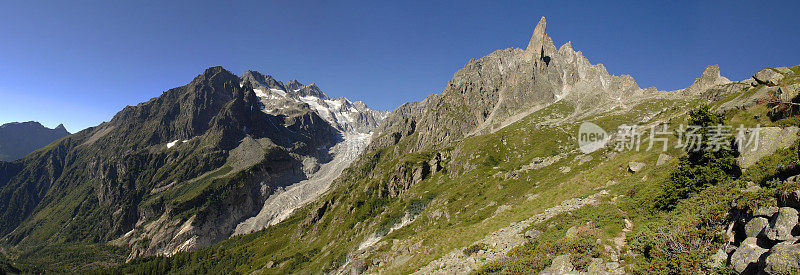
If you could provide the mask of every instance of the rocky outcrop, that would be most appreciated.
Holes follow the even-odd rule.
[[[746,139],[743,144],[744,145],[740,155],[737,159],[738,164],[744,169],[749,168],[763,157],[770,155],[779,149],[787,148],[793,144],[798,138],[797,134],[800,128],[792,126],[784,128],[776,127],[763,127],[759,129],[757,133],[752,131],[748,132],[745,137],[754,136],[753,142],[749,143]]]
[[[705,92],[710,88],[720,85],[730,83],[730,80],[722,76],[718,65],[712,65],[705,68],[700,77],[695,80],[692,85],[685,89],[684,93],[691,95],[696,95]]]
[[[546,20],[544,15],[537,24],[530,40],[525,51],[525,57],[529,60],[536,58],[542,58],[544,55],[544,44],[546,41]]]
[[[727,247],[731,247],[729,257],[717,257],[722,259],[726,259],[736,272],[748,274],[759,274],[765,272],[769,274],[796,274],[800,269],[800,244],[795,244],[800,238],[800,226],[798,222],[798,212],[795,193],[800,194],[800,189],[789,189],[777,197],[777,201],[773,200],[771,205],[767,205],[743,214],[738,214],[737,222],[732,225],[734,233]],[[797,176],[787,178],[786,183],[794,182]]]
[[[777,71],[771,68],[765,68],[756,73],[753,77],[758,83],[765,84],[770,86],[774,86],[779,84],[784,77],[784,75]]]

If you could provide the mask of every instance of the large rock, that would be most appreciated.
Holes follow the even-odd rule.
[[[779,212],[779,208],[776,206],[764,206],[754,211],[753,216],[760,217],[771,218],[776,214]]]
[[[781,102],[792,102],[800,93],[800,84],[796,84],[792,85],[786,86],[779,88],[780,94],[779,99],[780,97]]]
[[[711,256],[708,261],[708,265],[715,268],[719,268],[723,266],[726,262],[728,257],[727,253],[725,253],[725,251],[721,249],[718,249],[716,253]]]
[[[793,244],[790,242],[783,242],[774,246],[764,260],[763,271],[769,274],[800,274],[800,244]]]
[[[752,219],[745,225],[745,232],[747,237],[757,237],[762,234],[763,230],[768,226],[769,226],[769,222],[767,218],[761,217],[757,217]]]
[[[754,237],[747,237],[742,243],[736,251],[731,255],[730,262],[735,270],[740,273],[755,273],[758,268],[757,262],[762,255],[768,251],[768,249],[762,248],[757,245],[757,239]]]
[[[572,272],[576,271],[570,260],[570,254],[566,254],[564,255],[556,256],[552,261],[551,267],[546,268],[539,273],[541,274],[563,274]]]
[[[684,93],[691,94],[698,94],[704,92],[710,88],[719,85],[730,83],[730,80],[722,76],[721,77],[719,66],[717,65],[712,65],[706,67],[699,78],[697,78],[693,84],[684,90]]]
[[[797,139],[798,127],[793,126],[784,128],[776,127],[764,127],[760,128],[759,137],[756,142],[752,142],[749,146],[744,147],[737,161],[742,168],[747,168],[753,165],[764,156],[770,155],[779,149],[787,148],[793,144]],[[755,132],[751,132],[746,135],[746,139]]]
[[[781,207],[778,212],[777,215],[770,220],[770,225],[764,232],[767,238],[774,241],[796,240],[797,238],[792,236],[792,232],[798,223],[798,212],[796,209],[788,207]]]
[[[634,173],[641,171],[646,165],[645,163],[639,162],[629,162],[628,168],[629,172]]]
[[[773,86],[778,84],[784,77],[784,75],[770,68],[765,68],[758,72],[753,76],[759,83],[765,84]]]
[[[773,68],[777,71],[786,75],[792,75],[793,73],[793,71],[787,67],[776,67],[778,68]]]

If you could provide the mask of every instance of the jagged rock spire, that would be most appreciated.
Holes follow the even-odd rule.
[[[543,52],[543,48],[545,41],[546,33],[545,35],[546,27],[546,20],[543,15],[535,28],[532,36],[529,42],[525,53],[529,60],[535,57],[541,57]]]

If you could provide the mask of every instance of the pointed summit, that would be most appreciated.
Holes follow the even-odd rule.
[[[545,42],[546,34],[545,34],[547,22],[543,15],[535,28],[532,36],[530,40],[526,49],[526,55],[530,60],[534,57],[541,57],[543,52],[543,47]]]

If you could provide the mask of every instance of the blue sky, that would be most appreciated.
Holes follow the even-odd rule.
[[[800,65],[800,29],[797,22],[798,1],[775,2],[703,1],[664,1],[660,3],[641,1],[602,3],[595,1],[394,1],[228,1],[224,3],[204,1],[4,1],[0,12],[0,122],[36,120],[51,128],[63,122],[72,133],[108,120],[126,105],[134,105],[159,95],[165,90],[185,84],[207,67],[220,65],[237,74],[253,69],[285,81],[296,79],[304,83],[315,82],[331,96],[362,100],[375,109],[392,110],[404,102],[420,100],[432,93],[440,92],[452,75],[471,58],[479,58],[497,49],[525,47],[540,16],[547,16],[549,34],[558,46],[569,41],[593,63],[603,63],[612,74],[631,74],[641,86],[672,90],[688,86],[706,65],[719,64],[723,75],[734,80],[745,79],[762,67]]]

